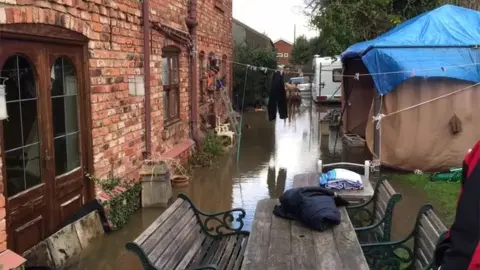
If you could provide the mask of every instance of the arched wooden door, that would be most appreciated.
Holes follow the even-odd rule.
[[[82,115],[80,93],[84,87],[85,75],[82,71],[83,55],[83,46],[62,45],[11,39],[3,39],[0,48],[2,52],[0,59],[1,76],[8,78],[6,82],[8,120],[3,121],[2,135],[3,173],[5,194],[7,198],[7,243],[10,249],[22,253],[60,228],[62,221],[76,212],[85,201],[85,175],[84,168],[86,161],[83,154],[81,133]]]

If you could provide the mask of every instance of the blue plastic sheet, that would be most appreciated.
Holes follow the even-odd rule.
[[[480,82],[480,64],[480,50],[475,47],[480,45],[480,12],[452,5],[445,5],[426,13],[422,14],[403,23],[375,39],[355,44],[349,47],[341,56],[343,62],[354,57],[361,57],[363,62],[371,74],[379,94],[385,94],[393,90],[404,81],[412,77],[445,77],[469,81],[476,83]]]

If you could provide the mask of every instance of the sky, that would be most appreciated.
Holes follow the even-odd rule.
[[[304,35],[310,38],[318,35],[318,32],[312,29],[308,25],[308,18],[302,14],[302,8],[304,4],[304,0],[233,0],[233,16],[234,18],[251,27],[259,32],[267,34],[273,41],[281,38],[293,43],[294,38],[294,25],[296,25],[297,38],[300,35]]]

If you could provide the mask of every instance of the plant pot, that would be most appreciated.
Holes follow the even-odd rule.
[[[179,188],[188,186],[189,182],[189,178],[187,176],[179,175],[173,175],[171,179],[172,186],[175,187]]]

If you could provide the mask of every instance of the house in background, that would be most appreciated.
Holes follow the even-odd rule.
[[[232,54],[232,0],[214,1],[152,0],[138,1],[126,0],[92,1],[47,0],[43,1],[0,1],[0,76],[8,78],[6,82],[8,120],[0,123],[0,252],[10,249],[21,254],[60,229],[63,223],[87,202],[106,197],[99,185],[85,176],[89,174],[101,179],[111,172],[124,180],[138,180],[144,160],[151,158],[172,158],[188,155],[200,128],[200,120],[205,111],[225,119],[225,109],[217,92],[206,89],[204,75],[206,69],[214,67],[225,79],[227,90],[231,81],[229,60]],[[142,10],[150,11],[145,17]]]
[[[277,59],[279,64],[285,65],[289,64],[290,54],[293,49],[293,44],[283,39],[280,39],[274,42],[274,44],[275,48],[277,52]]]
[[[245,24],[241,22],[236,19],[233,19],[232,26],[232,31],[234,44],[237,46],[247,45],[247,46],[255,48],[263,48],[269,50],[275,50],[275,47],[271,39],[266,35],[259,32]]]

